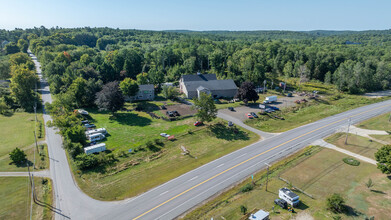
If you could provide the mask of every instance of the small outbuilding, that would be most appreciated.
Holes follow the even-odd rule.
[[[251,220],[269,220],[269,212],[267,212],[263,210],[260,210],[255,213],[250,215],[248,219]]]

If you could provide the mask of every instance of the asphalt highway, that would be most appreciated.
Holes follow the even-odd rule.
[[[44,112],[47,145],[49,150],[50,164],[50,174],[52,178],[55,198],[56,219],[110,219],[114,220],[131,219],[173,219],[209,198],[215,194],[265,168],[267,163],[271,164],[294,153],[317,140],[328,136],[349,123],[347,118],[351,118],[351,123],[354,124],[372,117],[391,111],[391,100],[382,102],[355,109],[320,120],[260,141],[211,162],[191,171],[133,198],[114,202],[104,202],[90,198],[79,189],[72,176],[65,152],[62,146],[62,140],[57,129],[46,126],[46,122],[52,119]],[[48,85],[45,80],[40,77],[43,103],[52,101]],[[35,56],[31,54],[37,68],[38,75],[41,76],[40,66]]]

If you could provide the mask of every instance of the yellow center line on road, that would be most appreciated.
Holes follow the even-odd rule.
[[[262,155],[282,146],[295,140],[309,134],[326,127],[342,121],[347,119],[348,118],[354,117],[372,111],[382,108],[386,107],[391,106],[391,104],[387,105],[376,108],[359,113],[346,118],[344,118],[334,122],[328,124],[306,133],[297,137],[287,141],[268,150],[254,156],[223,171],[198,184],[182,192],[160,204],[132,219],[136,220],[140,218],[158,208],[171,201],[188,192],[221,175],[237,167],[254,159]]]

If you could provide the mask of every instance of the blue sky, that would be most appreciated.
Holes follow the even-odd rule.
[[[83,27],[87,26],[94,27],[108,27],[126,29],[165,30],[181,29],[194,30],[356,30],[391,29],[391,0],[267,0],[223,0],[137,0],[67,0],[63,1],[53,0],[0,0],[0,29],[26,28],[43,25],[47,27]]]

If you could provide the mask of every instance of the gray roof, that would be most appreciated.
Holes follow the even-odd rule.
[[[199,74],[195,74],[193,75],[182,75],[183,82],[200,81],[206,81],[213,80],[217,80],[216,74],[203,74],[197,75]]]
[[[291,198],[294,198],[298,196],[298,195],[294,193],[290,190],[286,188],[282,188],[279,190],[281,190],[287,195]]]
[[[217,90],[226,90],[237,89],[237,87],[233,80],[231,79],[227,79],[226,80],[222,80],[202,81],[197,81],[185,82],[184,84],[188,92],[193,91],[197,91],[197,88],[202,87],[208,88],[210,91]]]
[[[149,91],[154,90],[154,85],[152,84],[147,84],[145,85],[139,85],[139,91]]]

